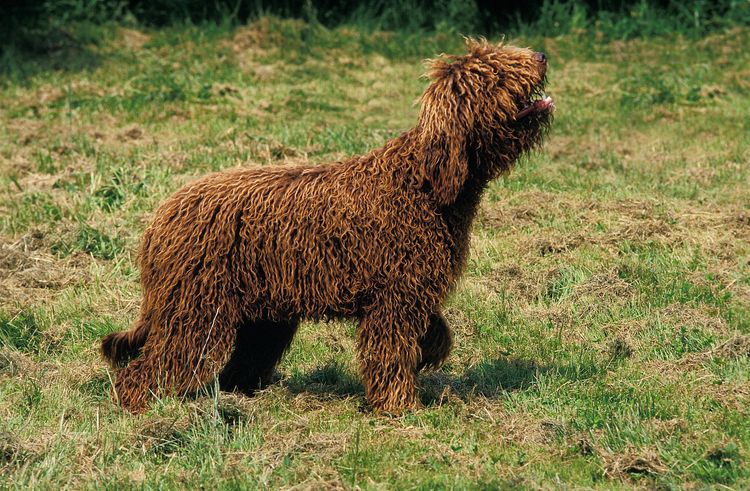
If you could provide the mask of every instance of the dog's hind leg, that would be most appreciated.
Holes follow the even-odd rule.
[[[441,313],[437,312],[430,315],[430,321],[426,333],[419,339],[420,353],[420,358],[417,367],[417,371],[424,369],[435,369],[440,367],[448,356],[451,350],[453,342],[451,333],[448,325],[445,319]]]
[[[142,355],[117,373],[115,388],[120,404],[130,412],[140,412],[146,409],[150,397],[169,394],[182,395],[194,392],[203,387],[217,375],[229,360],[235,340],[236,328],[239,322],[237,311],[225,302],[217,307],[195,311],[186,309],[175,312],[161,323],[152,325],[152,329],[158,329],[163,332],[152,332],[142,349]],[[214,305],[207,299],[203,299],[203,305]]]
[[[269,384],[272,380],[275,367],[289,347],[300,323],[296,320],[288,320],[276,322],[268,320],[247,321],[240,326],[237,332],[234,350],[230,359],[219,376],[219,381],[221,390],[241,392],[250,395],[256,390]]]

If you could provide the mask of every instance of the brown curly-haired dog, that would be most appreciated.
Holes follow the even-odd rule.
[[[357,342],[367,400],[376,411],[397,412],[417,405],[416,374],[422,368],[439,366],[450,353],[451,333],[439,309],[464,268],[472,223],[483,191],[489,181],[509,169],[520,154],[538,144],[551,119],[554,104],[542,94],[547,62],[542,52],[469,40],[468,54],[431,61],[430,83],[422,97],[417,125],[369,154],[329,165],[241,169],[211,174],[183,188],[163,204],[146,231],[140,253],[141,280],[144,293],[140,316],[130,331],[108,335],[102,342],[102,353],[115,366],[128,365],[118,370],[115,387],[121,405],[132,411],[144,410],[152,394],[185,393],[197,390],[218,375],[221,388],[249,393],[269,382],[275,366],[289,346],[301,320],[334,317],[358,319]]]

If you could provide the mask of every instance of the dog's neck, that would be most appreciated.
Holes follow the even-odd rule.
[[[502,149],[508,153],[482,156],[486,160],[483,164],[478,161],[479,157],[475,154],[469,153],[469,174],[461,190],[453,203],[439,207],[439,212],[443,217],[453,239],[453,269],[454,277],[458,277],[464,269],[468,256],[472,227],[477,215],[483,194],[491,181],[508,172],[515,163],[520,153],[519,149],[512,147]]]
[[[453,274],[457,277],[464,268],[468,255],[472,226],[477,214],[483,193],[489,181],[471,176],[467,181],[454,203],[440,207],[439,212],[445,221],[452,238],[452,258]]]

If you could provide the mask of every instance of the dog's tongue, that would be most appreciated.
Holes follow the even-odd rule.
[[[546,111],[553,112],[555,108],[554,102],[551,97],[547,96],[539,100],[534,101],[523,109],[516,115],[516,119],[520,119],[535,111]]]

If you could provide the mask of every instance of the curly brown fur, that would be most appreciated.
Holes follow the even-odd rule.
[[[242,169],[208,175],[177,192],[160,207],[144,236],[139,258],[144,295],[139,319],[133,330],[108,336],[102,343],[102,353],[115,365],[131,362],[118,370],[115,387],[121,405],[132,411],[144,410],[153,394],[194,392],[218,375],[221,388],[249,393],[270,381],[275,365],[289,346],[300,319],[351,318],[358,320],[357,339],[361,371],[369,404],[377,411],[395,412],[417,406],[416,374],[419,369],[440,366],[451,349],[451,334],[439,309],[464,268],[471,227],[483,189],[491,179],[510,169],[520,154],[538,145],[551,119],[551,99],[533,101],[543,87],[547,60],[530,50],[469,40],[467,55],[441,58],[431,62],[431,82],[422,97],[417,125],[366,155],[327,165]]]

